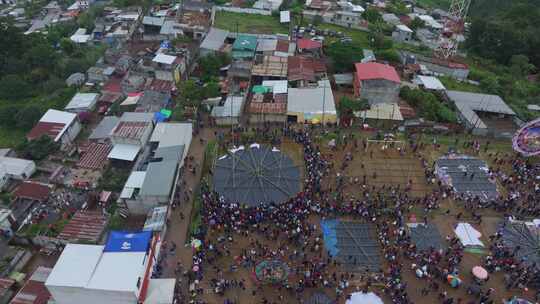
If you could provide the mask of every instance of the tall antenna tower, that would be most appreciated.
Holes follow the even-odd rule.
[[[465,26],[465,20],[470,6],[471,0],[452,0],[449,10],[449,15],[444,24],[444,28],[439,40],[439,45],[435,51],[435,54],[439,57],[446,59],[453,57],[457,53],[459,42],[459,36],[464,34]]]

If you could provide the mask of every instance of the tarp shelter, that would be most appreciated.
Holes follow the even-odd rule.
[[[540,268],[540,251],[537,249],[540,248],[540,229],[532,223],[516,222],[512,222],[505,225],[502,232],[502,239],[505,246],[514,250],[516,260],[524,261],[528,265],[536,264],[537,268]]]
[[[484,247],[484,245],[480,238],[483,235],[478,231],[471,225],[468,223],[459,223],[455,229],[455,233],[465,247],[470,246],[480,247]]]
[[[495,199],[498,195],[497,187],[494,181],[490,181],[488,174],[489,168],[485,161],[476,158],[463,155],[450,155],[438,159],[435,163],[435,171],[439,179],[446,185],[452,187],[457,193],[465,193],[471,196],[477,196],[483,200]]]
[[[431,224],[427,224],[409,223],[408,226],[412,242],[416,245],[417,250],[422,251],[426,251],[432,248],[436,250],[442,249],[446,248],[443,241],[439,231],[436,226]]]
[[[317,292],[315,293],[304,302],[307,304],[334,304],[334,303],[330,297],[326,294],[322,292]]]
[[[137,232],[137,233],[117,231],[111,231],[107,242],[104,249],[104,252],[146,252],[149,247],[152,234],[150,231]]]
[[[160,112],[162,114],[167,118],[168,118],[172,115],[172,111],[167,109],[161,109]]]
[[[373,225],[359,222],[334,220],[323,220],[321,223],[325,248],[331,256],[341,261],[342,265],[349,271],[362,272],[366,270],[373,272],[377,272],[381,271],[382,262],[380,245],[376,237],[376,227]]]
[[[155,112],[154,115],[154,121],[157,122],[157,123],[166,121],[167,117],[160,112]]]
[[[215,164],[213,185],[215,190],[229,201],[242,203],[251,206],[255,206],[265,203],[281,203],[294,196],[300,191],[300,173],[299,169],[290,158],[276,149],[265,146],[254,144],[246,148],[242,147],[232,150],[227,154],[220,157]]]
[[[349,299],[344,303],[349,304],[384,304],[384,303],[381,298],[374,293],[372,292],[367,293],[359,292],[354,292],[356,293],[352,293],[350,299]]]

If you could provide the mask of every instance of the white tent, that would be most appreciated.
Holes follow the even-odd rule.
[[[479,231],[476,230],[473,226],[468,223],[459,223],[455,229],[455,233],[460,240],[463,245],[466,246],[477,246],[484,247],[484,246],[483,242],[479,239],[482,235]]]
[[[356,292],[351,294],[351,298],[345,302],[347,303],[345,304],[384,304],[384,303],[381,298],[374,293],[373,292],[365,293],[360,292]]]

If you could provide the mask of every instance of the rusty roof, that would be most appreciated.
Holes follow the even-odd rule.
[[[287,53],[289,52],[289,41],[287,40],[278,39],[276,47],[276,51],[278,52],[282,52]]]
[[[251,99],[249,107],[249,112],[253,114],[282,114],[286,113],[287,107],[287,94],[277,94],[273,95],[271,94],[254,94]]]
[[[73,217],[64,227],[64,228],[57,238],[72,242],[79,241],[85,241],[95,243],[97,243],[101,237],[107,225],[107,217],[100,211],[84,211],[80,210],[75,213]]]
[[[99,170],[103,168],[106,163],[108,155],[112,149],[112,145],[105,143],[92,143],[85,149],[86,151],[82,156],[77,164],[78,167],[81,168],[95,170]]]
[[[288,69],[288,62],[287,57],[269,56],[264,56],[262,62],[257,62],[253,65],[252,70],[252,75],[259,76],[284,77],[287,77]]]
[[[25,181],[15,190],[14,195],[17,198],[21,198],[42,201],[42,202],[47,200],[50,193],[50,189],[48,185],[40,183],[29,181]]]
[[[51,137],[54,140],[63,129],[65,125],[64,123],[44,122],[38,122],[27,135],[27,139],[29,140],[33,140],[38,138],[44,135]]]
[[[45,285],[45,282],[49,275],[52,270],[51,268],[41,267],[40,265],[34,272],[28,281],[24,285],[14,298],[11,300],[10,304],[47,304],[52,297]]]
[[[163,92],[167,93],[171,93],[171,92],[176,90],[176,88],[174,82],[172,81],[157,79],[153,79],[151,83],[147,87],[148,90]]]
[[[323,61],[315,59],[311,57],[299,56],[292,56],[288,58],[288,76],[290,81],[305,80],[311,81],[315,81],[315,73],[321,73],[326,72],[326,67]]]
[[[146,128],[151,124],[150,122],[134,121],[121,121],[115,128],[112,132],[113,136],[132,139],[140,139],[143,135]]]

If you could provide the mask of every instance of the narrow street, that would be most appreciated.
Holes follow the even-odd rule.
[[[167,248],[168,250],[172,241],[177,245],[175,254],[167,250],[167,256],[163,264],[163,277],[168,278],[175,277],[175,270],[178,261],[184,266],[183,270],[188,270],[184,267],[190,267],[192,260],[192,250],[190,246],[183,246],[186,242],[186,235],[189,228],[190,220],[190,215],[192,210],[194,197],[193,193],[199,184],[201,177],[201,171],[204,155],[206,145],[209,139],[212,140],[214,136],[213,129],[205,129],[200,130],[198,135],[193,137],[188,156],[187,155],[186,160],[193,156],[197,169],[196,174],[192,174],[189,170],[186,169],[178,182],[178,186],[177,190],[180,194],[180,203],[171,214],[166,236]],[[184,193],[186,189],[189,193],[189,201],[186,203]],[[182,186],[182,181],[186,181],[186,187]],[[200,138],[204,139],[204,143],[201,145]],[[181,219],[180,213],[184,214],[184,219]]]

